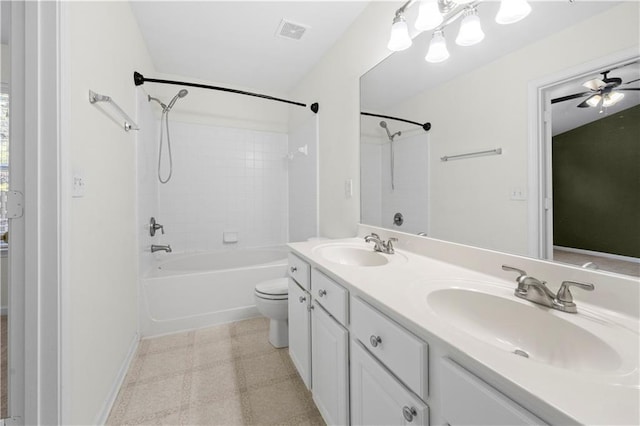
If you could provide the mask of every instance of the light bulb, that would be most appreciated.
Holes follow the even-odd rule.
[[[404,16],[399,14],[394,18],[391,30],[390,39],[387,46],[389,50],[396,51],[401,51],[406,49],[412,45],[412,41],[409,35],[408,27],[405,20]]]
[[[614,105],[618,102],[624,98],[624,94],[620,92],[615,92],[615,91],[608,94],[604,95],[603,104],[604,107],[609,107]]]
[[[442,62],[449,58],[450,55],[447,48],[445,39],[442,31],[435,31],[431,40],[427,54],[425,57],[425,61],[432,63],[437,63]]]
[[[525,18],[531,11],[531,7],[526,0],[501,0],[500,7],[495,19],[498,24],[511,24],[519,21]]]
[[[600,95],[594,95],[587,99],[586,102],[587,104],[592,107],[597,107],[601,100],[602,100],[602,96]]]
[[[480,20],[474,7],[465,11],[465,16],[461,23],[458,35],[456,39],[456,44],[463,46],[470,46],[478,43],[484,39],[485,35],[482,30]]]
[[[443,21],[442,15],[438,7],[437,0],[422,0],[419,5],[419,9],[418,16],[414,24],[416,29],[420,31],[424,31],[433,29],[440,25]]]

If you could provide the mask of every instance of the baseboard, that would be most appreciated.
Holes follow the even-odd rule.
[[[559,246],[553,245],[554,250],[576,253],[594,256],[624,261],[634,263],[640,263],[640,258],[633,257],[600,252],[582,249]]]
[[[140,337],[137,331],[134,335],[130,344],[128,352],[123,362],[104,403],[94,423],[96,425],[104,425],[106,422],[120,390],[130,366],[130,365],[133,360],[140,341]]]

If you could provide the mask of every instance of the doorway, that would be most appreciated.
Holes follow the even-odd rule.
[[[640,156],[640,147],[637,142],[640,131],[640,61],[636,52],[594,62],[578,69],[573,69],[538,87],[538,97],[541,110],[539,124],[538,179],[540,191],[537,202],[539,226],[540,258],[633,276],[640,276],[640,224],[638,220],[640,208],[640,175],[637,166]]]

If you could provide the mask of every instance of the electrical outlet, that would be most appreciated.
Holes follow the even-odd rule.
[[[510,189],[510,200],[517,201],[522,201],[526,200],[526,192],[523,188],[519,187],[515,187]]]
[[[85,196],[86,186],[86,181],[83,175],[74,172],[72,180],[72,198],[81,198]]]

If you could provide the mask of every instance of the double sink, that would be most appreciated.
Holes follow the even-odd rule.
[[[638,333],[615,321],[614,317],[591,307],[585,308],[579,307],[577,314],[563,313],[516,298],[513,294],[515,283],[511,289],[503,283],[448,278],[424,281],[417,302],[437,318],[467,337],[481,341],[498,351],[510,353],[523,359],[574,372],[624,376],[638,371],[640,342]],[[410,261],[411,254],[396,250],[395,254],[385,254],[374,251],[371,245],[355,242],[321,244],[313,249],[313,254],[331,263],[353,268],[384,268],[394,265],[403,265]]]

